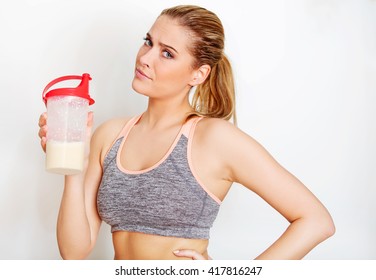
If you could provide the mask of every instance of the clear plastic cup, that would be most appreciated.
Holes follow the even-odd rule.
[[[85,145],[86,135],[87,119],[89,103],[87,99],[74,96],[56,96],[48,98],[47,104],[47,125],[48,129],[47,133],[46,156],[46,170],[50,172],[67,175],[76,174],[82,172],[84,164]]]
[[[90,96],[88,90],[88,84],[91,79],[89,74],[85,73],[81,76],[64,76],[56,79],[49,83],[44,90],[42,96],[47,108],[47,122],[46,163],[46,170],[50,172],[66,175],[76,174],[82,172],[84,167],[86,138],[87,121],[89,105],[93,105],[94,101]],[[76,88],[59,88],[48,91],[51,87],[60,82],[74,79],[82,81]]]

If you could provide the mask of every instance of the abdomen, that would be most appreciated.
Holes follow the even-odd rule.
[[[169,260],[178,259],[183,260],[188,258],[176,257],[172,252],[179,249],[193,249],[207,258],[207,254],[208,240],[204,239],[189,239],[146,234],[137,232],[117,231],[113,233],[113,242],[115,253],[114,259],[119,260],[125,259],[132,260]]]

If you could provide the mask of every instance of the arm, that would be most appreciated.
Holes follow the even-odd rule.
[[[334,234],[335,228],[331,217],[327,210],[317,198],[295,177],[281,166],[262,146],[249,136],[238,129],[228,124],[224,124],[223,130],[228,130],[223,135],[221,144],[224,152],[222,155],[226,162],[230,163],[229,168],[230,180],[241,184],[257,194],[287,219],[290,224],[285,232],[267,249],[256,258],[259,259],[301,259],[318,244]]]
[[[98,140],[98,133],[95,133],[91,139],[90,152],[87,153],[84,171],[80,174],[75,175],[65,176],[65,180],[64,189],[59,212],[57,224],[57,238],[61,256],[65,259],[81,259],[86,258],[91,251],[97,238],[101,222],[97,213],[96,202],[96,193],[99,185],[102,172],[99,158],[101,146]],[[45,137],[47,129],[46,126],[46,114],[42,114],[39,124],[41,128],[39,134],[43,150],[45,150],[46,141]],[[92,113],[90,113],[88,120],[88,139],[90,139],[92,124]]]
[[[57,236],[60,253],[64,259],[83,259],[87,257],[92,250],[96,242],[101,223],[101,220],[97,212],[96,201],[97,190],[100,183],[102,172],[99,157],[101,148],[98,139],[98,134],[94,132],[90,146],[90,154],[88,159],[86,172],[75,175],[65,176],[65,181],[64,190],[57,222]]]
[[[200,154],[205,153],[205,157],[216,163],[217,173],[222,179],[229,182],[238,182],[261,197],[288,220],[290,224],[286,231],[272,245],[256,258],[259,259],[301,259],[318,244],[334,234],[334,226],[331,216],[322,204],[299,180],[286,170],[255,140],[228,122],[221,120],[209,119],[202,123],[201,129],[203,137],[199,140],[199,146],[204,147]],[[204,259],[197,252],[190,250],[181,250],[174,254],[178,256],[191,257],[195,259]],[[227,192],[226,187],[222,191],[218,182],[211,191],[219,197]],[[207,169],[210,164],[205,164]],[[202,156],[201,161],[206,160]]]

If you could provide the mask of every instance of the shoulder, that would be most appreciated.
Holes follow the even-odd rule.
[[[91,151],[96,151],[102,161],[104,156],[111,147],[111,146],[118,136],[124,127],[131,119],[131,117],[124,117],[122,118],[116,118],[110,119],[104,122],[97,127],[94,132],[91,139]]]
[[[206,159],[210,159],[206,165],[214,166],[216,173],[227,181],[232,182],[247,182],[247,175],[251,169],[248,168],[256,164],[265,157],[262,146],[249,135],[230,122],[225,120],[213,118],[202,118],[197,124],[193,139],[195,149],[192,149],[196,158],[200,158],[200,162]]]
[[[210,154],[223,162],[223,164],[230,167],[233,171],[239,168],[239,164],[242,162],[243,167],[249,165],[251,161],[256,163],[263,158],[269,157],[269,154],[261,144],[251,136],[230,122],[225,120],[212,118],[203,118],[197,125],[196,131],[195,133],[196,143],[206,150],[209,150]],[[243,163],[240,159],[244,159]]]
[[[104,137],[107,138],[113,138],[117,136],[131,118],[132,117],[126,117],[122,118],[116,118],[110,119],[100,124],[95,130],[93,134],[93,137],[100,138]]]
[[[238,141],[245,138],[252,138],[232,123],[228,121],[222,119],[216,118],[204,118],[199,121],[197,125],[195,134],[197,138],[211,142],[215,141],[217,143],[223,143],[224,145],[228,145],[233,143],[233,141]]]
[[[116,118],[110,119],[100,124],[95,130],[92,136],[93,140],[100,141],[115,140],[115,139],[119,134],[126,124],[131,118],[132,117],[126,117],[122,118]]]
[[[243,151],[251,146],[257,145],[257,142],[250,136],[244,132],[231,122],[222,119],[214,118],[204,118],[197,123],[194,136],[194,140],[197,145],[208,151],[213,156],[218,157],[225,161],[233,160],[234,156],[238,156],[242,154]]]
[[[216,118],[203,117],[197,124],[197,133],[201,133],[205,136],[209,136],[213,134],[214,133],[219,133],[231,130],[235,128],[233,124],[228,121],[222,119]]]

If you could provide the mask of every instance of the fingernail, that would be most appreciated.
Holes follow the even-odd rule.
[[[179,254],[180,251],[178,250],[173,251],[174,254]]]

